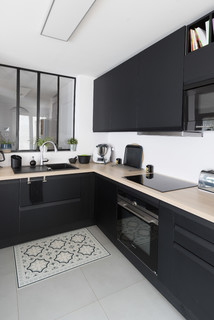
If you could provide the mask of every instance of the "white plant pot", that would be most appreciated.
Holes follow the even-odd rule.
[[[77,147],[77,144],[70,144],[70,151],[76,151]]]

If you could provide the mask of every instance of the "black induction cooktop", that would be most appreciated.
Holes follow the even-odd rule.
[[[196,184],[186,181],[174,178],[159,174],[155,173],[151,173],[153,174],[144,174],[132,176],[129,176],[123,177],[131,181],[159,191],[162,192],[172,191],[187,188],[198,186]]]

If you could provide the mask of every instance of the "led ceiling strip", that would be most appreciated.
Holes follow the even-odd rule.
[[[97,0],[54,0],[51,7],[41,33],[41,35],[53,38],[64,41],[68,41],[71,36],[83,19],[93,4]]]

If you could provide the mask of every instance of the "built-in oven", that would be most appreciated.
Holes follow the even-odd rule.
[[[158,204],[154,204],[149,201],[145,201],[141,199],[135,197],[125,192],[119,190],[118,194],[117,205],[117,239],[127,248],[134,254],[155,273],[157,274],[158,254]]]

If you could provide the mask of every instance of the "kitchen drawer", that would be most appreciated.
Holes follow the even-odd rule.
[[[39,187],[42,195],[42,203],[46,203],[66,200],[80,198],[81,194],[81,179],[85,175],[74,174],[76,175],[72,175],[50,176],[46,177],[47,182],[42,183]],[[34,181],[43,180],[43,177],[39,177],[37,178],[30,178],[31,184],[28,184],[28,179],[21,179],[20,186],[20,207],[32,205],[30,194],[31,187],[33,186]]]
[[[209,320],[213,319],[213,308],[214,286],[214,268],[210,264],[205,262],[201,259],[191,253],[178,244],[174,244],[173,247],[172,265],[174,277],[173,278],[173,292],[177,299],[178,298],[183,305],[188,319]]]
[[[206,240],[205,240],[197,235],[182,228],[176,225],[175,224],[174,235],[174,242],[190,252],[199,258],[203,260],[208,263],[214,267],[214,244]]]
[[[178,214],[175,215],[175,226],[182,228],[187,231],[198,236],[199,237],[213,244],[214,244],[214,224],[210,222],[198,217],[181,210],[177,209]]]
[[[79,198],[72,200],[67,200],[56,203],[51,203],[39,205],[36,205],[28,207],[24,207],[20,209],[20,232],[23,236],[23,234],[29,234],[35,232],[39,232],[45,230],[47,231],[53,228],[61,227],[65,225],[69,225],[78,220],[84,219],[87,213],[83,214],[81,211],[81,202]]]

